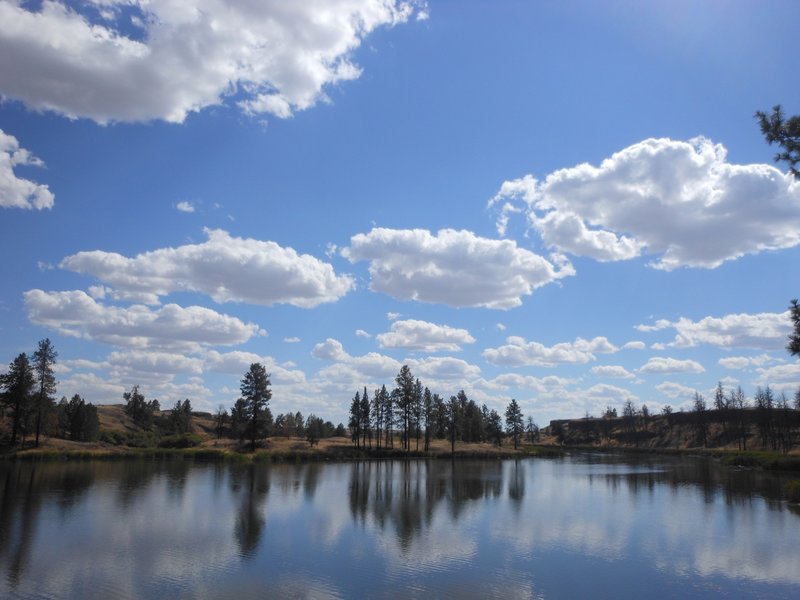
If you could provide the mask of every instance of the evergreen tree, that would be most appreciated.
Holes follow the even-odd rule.
[[[360,427],[362,435],[362,446],[366,447],[368,439],[370,447],[372,446],[371,418],[370,417],[371,410],[368,392],[365,385],[360,404],[359,416],[361,423]]]
[[[255,451],[256,439],[266,437],[268,428],[271,423],[271,414],[268,408],[268,404],[272,396],[270,388],[270,376],[263,365],[259,363],[252,363],[242,379],[240,386],[241,398],[244,402],[243,406],[248,423],[248,431],[251,444],[251,450]]]
[[[54,404],[50,394],[56,393],[56,382],[53,367],[58,355],[49,339],[45,338],[39,342],[38,348],[34,354],[32,363],[38,391],[34,408],[36,416],[35,447],[39,447],[39,438],[43,419]]]
[[[486,431],[488,439],[495,445],[499,447],[502,445],[503,433],[503,427],[501,417],[493,408],[488,414],[486,426]]]
[[[512,436],[515,450],[516,448],[517,450],[523,430],[523,416],[520,408],[515,399],[512,399],[507,408],[505,414],[506,432]]]
[[[136,424],[145,429],[149,429],[152,425],[153,413],[158,410],[159,405],[157,400],[147,402],[144,395],[139,390],[139,385],[134,385],[129,392],[124,393],[123,397],[126,402],[125,413],[133,419]]]
[[[0,375],[0,388],[2,392],[0,398],[3,404],[11,414],[12,429],[11,444],[15,445],[18,434],[25,426],[32,407],[33,392],[35,383],[33,368],[26,353],[21,353],[11,362],[7,373]]]
[[[755,116],[759,122],[760,128],[768,144],[777,143],[784,151],[777,153],[774,158],[775,162],[783,161],[789,165],[789,171],[796,179],[800,179],[800,170],[796,167],[800,161],[800,115],[785,118],[781,105],[775,105],[771,114],[760,111],[755,112]]]
[[[361,414],[361,405],[360,392],[357,391],[351,403],[349,425],[352,440],[357,447],[360,447],[361,435],[361,427],[362,423]]]
[[[397,392],[395,397],[402,429],[402,440],[404,449],[410,450],[410,433],[413,420],[413,408],[415,400],[416,388],[416,383],[408,365],[403,365],[395,379]]]
[[[322,437],[324,437],[324,425],[323,420],[312,413],[308,417],[304,425],[305,434],[306,438],[310,445],[312,447],[317,444]]]
[[[430,443],[432,423],[434,405],[433,396],[427,387],[425,387],[423,395],[423,418],[425,430],[424,445],[424,451],[428,452],[430,448]]]

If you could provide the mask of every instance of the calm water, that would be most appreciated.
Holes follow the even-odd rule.
[[[487,462],[429,461],[245,466],[183,462],[68,462],[41,464],[0,464],[0,597],[5,598],[411,598],[583,598],[800,597],[800,515],[776,499],[782,481],[759,473],[728,471],[702,458],[640,460],[584,455],[564,459]]]

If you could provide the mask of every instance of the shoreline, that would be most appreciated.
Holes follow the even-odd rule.
[[[428,451],[405,451],[401,449],[369,449],[341,446],[301,449],[279,449],[261,448],[254,452],[211,446],[188,448],[133,448],[123,447],[72,449],[46,447],[2,452],[0,461],[127,460],[165,460],[170,459],[248,463],[346,462],[368,460],[497,460],[532,458],[561,458],[572,452],[589,452],[605,454],[648,456],[699,456],[712,458],[731,468],[786,472],[800,472],[800,455],[785,455],[775,452],[755,450],[744,451],[720,448],[635,448],[615,446],[563,446],[542,444],[538,445],[525,445],[518,449],[476,448],[456,449],[455,453],[440,450]]]

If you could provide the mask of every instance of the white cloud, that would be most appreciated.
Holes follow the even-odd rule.
[[[177,203],[176,208],[178,211],[188,213],[194,213],[195,209],[194,205],[188,201],[181,201]]]
[[[640,325],[636,327],[641,331],[652,331],[668,329],[675,329],[677,333],[674,340],[670,345],[676,347],[692,347],[701,344],[710,344],[724,348],[741,347],[771,350],[781,349],[785,346],[787,337],[791,331],[791,324],[788,312],[783,313],[729,314],[722,317],[706,317],[697,322],[684,317],[674,322],[662,319],[657,321],[654,325]]]
[[[548,347],[538,342],[528,342],[523,338],[515,336],[507,337],[507,344],[496,348],[489,348],[483,351],[483,355],[488,362],[495,365],[514,366],[543,366],[550,367],[559,364],[581,364],[596,360],[595,353],[613,353],[619,350],[604,337],[597,337],[591,340],[578,338],[572,343],[567,342]]]
[[[505,331],[507,328],[505,324],[498,322],[496,325],[496,329],[499,331]]]
[[[566,394],[565,388],[569,385],[575,383],[575,380],[556,376],[537,377],[517,374],[515,373],[504,373],[490,380],[483,382],[482,386],[491,390],[499,389],[502,390],[513,389],[530,390],[539,393],[552,395],[558,393]]]
[[[54,196],[47,185],[35,183],[31,181],[17,176],[14,172],[14,168],[18,166],[32,166],[43,167],[44,163],[25,149],[20,147],[17,139],[0,129],[0,207],[5,208],[38,209],[51,209],[54,204]]]
[[[767,368],[761,368],[757,369],[759,376],[756,383],[764,386],[768,385],[780,389],[784,389],[792,387],[796,388],[800,386],[800,363],[790,363],[788,364],[782,364]]]
[[[123,402],[123,394],[127,391],[122,383],[106,380],[94,373],[76,373],[67,378],[58,381],[58,393],[70,398],[77,393],[88,402],[95,404],[119,404]]]
[[[397,230],[375,227],[368,234],[358,234],[352,237],[350,247],[343,249],[342,254],[352,262],[368,260],[371,279],[370,289],[388,294],[397,299],[446,304],[457,307],[468,306],[507,309],[521,305],[523,296],[531,294],[537,288],[574,274],[571,264],[562,262],[557,266],[540,256],[519,247],[512,240],[495,240],[479,237],[469,231],[445,229],[433,235],[427,230]]]
[[[359,78],[361,71],[351,55],[375,28],[397,25],[425,12],[425,4],[387,0],[327,0],[323,2],[285,2],[277,1],[225,3],[218,0],[94,0],[103,7],[101,19],[86,17],[96,9],[89,3],[45,2],[35,9],[16,2],[0,2],[0,72],[4,73],[0,87],[3,97],[20,100],[35,110],[51,110],[72,118],[87,117],[98,122],[162,120],[181,123],[189,113],[235,100],[246,113],[268,113],[282,119],[327,99],[324,89],[335,83]]]
[[[372,335],[366,331],[362,329],[358,329],[355,331],[355,335],[362,338],[371,339]]]
[[[475,340],[466,329],[455,328],[419,320],[408,319],[410,320],[393,321],[390,332],[377,335],[376,339],[382,348],[403,348],[428,352],[453,351],[461,351],[461,345],[474,343]]]
[[[648,360],[646,364],[639,368],[639,372],[652,373],[676,373],[680,372],[691,373],[700,373],[705,372],[704,367],[699,363],[693,360],[683,360],[666,357],[653,357]]]
[[[50,328],[62,334],[126,347],[182,349],[188,351],[198,351],[202,346],[239,344],[262,332],[257,325],[198,306],[184,308],[174,304],[168,304],[156,310],[140,305],[135,305],[125,308],[101,304],[82,291],[47,292],[34,289],[24,293],[24,302],[28,317],[32,323]]]
[[[302,384],[306,382],[305,374],[299,370],[280,365],[270,356],[262,356],[251,352],[239,351],[219,352],[215,350],[208,350],[203,357],[204,361],[203,366],[204,370],[220,373],[235,375],[243,375],[249,368],[251,364],[258,363],[262,364],[270,375],[272,384],[276,386]]]
[[[723,358],[718,361],[719,364],[724,367],[730,369],[742,369],[752,365],[753,366],[762,366],[770,362],[776,362],[776,359],[766,354],[762,354],[758,356],[736,356]]]
[[[287,343],[297,343],[301,342],[301,338],[294,336],[296,337],[285,337],[283,341]]]
[[[626,379],[632,379],[636,377],[621,365],[603,365],[601,366],[595,366],[591,368],[591,373],[601,376],[606,377]]]
[[[682,266],[714,268],[726,261],[768,250],[787,248],[800,244],[800,183],[772,166],[764,164],[736,165],[727,162],[725,148],[704,138],[696,138],[686,142],[667,139],[648,139],[617,152],[596,167],[588,164],[557,170],[539,182],[531,175],[503,183],[498,193],[489,203],[502,206],[497,228],[503,232],[509,216],[520,200],[526,205],[529,221],[545,243],[558,250],[603,261],[625,260],[644,255],[656,257],[651,266],[668,271]]]
[[[607,384],[597,384],[581,392],[588,399],[594,401],[594,405],[609,403],[619,403],[627,401],[638,402],[639,398],[629,390],[620,387]]]
[[[420,378],[424,385],[436,385],[436,383],[444,380],[449,382],[454,380],[459,384],[452,387],[468,387],[466,382],[480,375],[480,368],[461,359],[450,357],[429,357],[422,359],[411,359],[406,361],[414,376]]]
[[[627,349],[642,350],[646,348],[645,342],[640,341],[632,341],[625,343],[622,347],[622,349]]]
[[[671,398],[682,398],[687,400],[693,398],[696,390],[678,383],[672,382],[664,382],[657,385],[656,389],[665,395]]]
[[[305,308],[311,308],[323,303],[336,301],[353,288],[353,279],[347,275],[337,275],[331,265],[309,255],[301,255],[291,248],[284,248],[273,242],[234,237],[224,230],[206,230],[209,239],[203,243],[156,250],[128,258],[116,253],[100,251],[80,252],[61,261],[61,267],[80,273],[92,275],[115,288],[116,296],[156,304],[159,297],[177,291],[191,290],[207,294],[217,302],[245,302],[267,306],[277,303],[285,303]]]

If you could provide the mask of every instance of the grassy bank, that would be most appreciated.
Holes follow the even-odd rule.
[[[451,452],[449,444],[433,444],[428,452],[412,450],[406,451],[399,448],[357,448],[343,439],[325,440],[317,446],[311,447],[295,439],[268,440],[266,448],[259,448],[252,452],[224,442],[218,445],[205,445],[189,448],[138,448],[119,446],[86,445],[82,447],[78,444],[59,444],[21,450],[4,452],[1,456],[6,460],[70,460],[179,459],[213,461],[252,462],[286,462],[425,459],[485,459],[493,460],[530,457],[553,458],[564,456],[564,451],[556,447],[524,445],[517,450],[510,448],[499,448],[486,444],[471,444],[457,445],[455,453]]]

